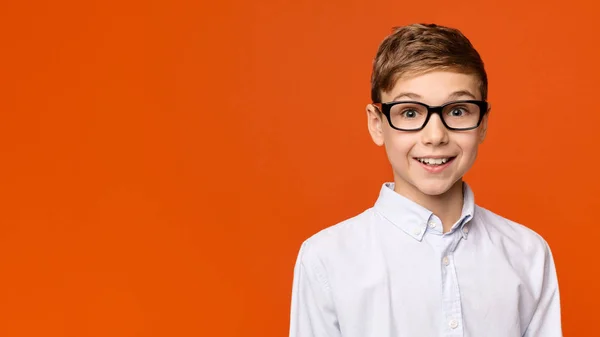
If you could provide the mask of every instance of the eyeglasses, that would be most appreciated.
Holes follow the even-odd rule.
[[[480,125],[484,116],[489,110],[489,105],[487,101],[471,100],[463,100],[457,101],[449,102],[441,106],[429,106],[423,103],[414,101],[401,101],[385,103],[372,103],[376,108],[385,115],[390,126],[396,130],[405,131],[417,131],[423,129],[429,121],[432,114],[437,113],[440,117],[444,126],[449,130],[460,131],[475,129]]]

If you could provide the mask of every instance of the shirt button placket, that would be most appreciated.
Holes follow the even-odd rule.
[[[446,323],[446,327],[444,336],[463,336],[462,319],[461,303],[457,277],[454,261],[453,262],[454,256],[450,248],[452,244],[445,246],[441,260],[442,288],[443,307],[444,319]]]

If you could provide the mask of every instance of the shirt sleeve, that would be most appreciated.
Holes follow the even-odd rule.
[[[315,253],[305,242],[300,249],[295,266],[292,293],[290,327],[290,337],[341,337],[339,326],[333,303],[331,292],[325,275],[325,269],[321,261]]]
[[[559,290],[557,276],[553,257],[550,249],[546,242],[545,246],[546,252],[544,270],[544,278],[542,284],[542,288],[537,308],[533,315],[529,325],[523,337],[562,337],[561,315]]]

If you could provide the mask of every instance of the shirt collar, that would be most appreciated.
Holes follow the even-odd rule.
[[[421,241],[428,228],[428,223],[434,219],[438,219],[431,211],[394,191],[395,183],[388,182],[383,184],[378,198],[374,207],[379,213],[393,224],[415,239]],[[475,204],[473,192],[467,184],[463,182],[463,206],[460,219],[453,226],[450,233],[459,230],[462,236],[466,239],[468,235],[468,227],[465,225],[472,219]]]

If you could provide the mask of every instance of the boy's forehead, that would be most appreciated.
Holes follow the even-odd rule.
[[[394,85],[390,91],[381,93],[383,102],[389,101],[406,100],[417,100],[429,104],[441,104],[449,100],[458,99],[481,99],[481,94],[479,88],[480,81],[477,75],[454,71],[445,70],[441,71],[433,71],[422,73],[405,74],[397,78]]]

